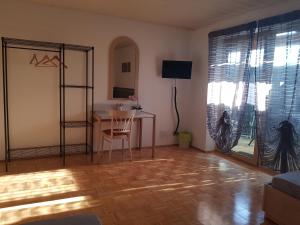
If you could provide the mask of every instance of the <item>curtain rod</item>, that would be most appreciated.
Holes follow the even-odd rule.
[[[219,30],[210,32],[208,35],[210,38],[219,36],[232,34],[260,27],[271,25],[278,23],[283,23],[290,22],[294,20],[300,19],[300,10],[297,10],[283,14],[266,18],[260,20],[254,21],[244,24]]]

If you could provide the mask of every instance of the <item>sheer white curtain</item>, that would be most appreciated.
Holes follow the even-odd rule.
[[[294,12],[258,21],[258,27],[257,50],[260,54],[263,61],[256,66],[257,114],[257,143],[261,158],[262,165],[269,167],[282,172],[296,170],[300,168],[299,160],[300,152],[299,146],[300,122],[300,76],[299,72],[300,48],[300,11],[294,11]]]
[[[224,30],[209,33],[209,77],[207,101],[207,125],[211,136],[215,141],[218,148],[225,152],[230,152],[233,147],[237,144],[241,134],[250,85],[250,65],[251,61],[250,57],[252,48],[254,33],[256,26],[256,22],[242,25]],[[251,87],[254,91],[254,82]],[[254,102],[256,97],[252,96]]]

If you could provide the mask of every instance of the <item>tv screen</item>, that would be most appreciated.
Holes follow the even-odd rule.
[[[192,65],[192,61],[183,61],[167,60],[163,60],[162,67],[162,77],[165,78],[187,79],[190,79],[191,77]]]

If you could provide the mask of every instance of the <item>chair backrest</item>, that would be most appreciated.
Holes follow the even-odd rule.
[[[122,133],[130,133],[132,128],[133,119],[135,115],[135,110],[124,111],[116,110],[111,110],[109,111],[109,115],[111,118],[111,130],[114,132],[111,132],[111,136],[112,135],[115,133],[119,134]]]

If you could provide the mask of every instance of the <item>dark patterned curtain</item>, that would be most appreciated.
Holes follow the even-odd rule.
[[[241,135],[247,100],[249,87],[250,73],[249,65],[253,39],[256,27],[256,22],[251,23],[219,31],[211,32],[209,35],[209,68],[207,109],[207,124],[210,135],[214,140],[218,148],[224,152],[230,152],[233,147],[236,146]]]
[[[258,27],[256,63],[256,94],[257,98],[256,103],[257,135],[257,144],[260,155],[261,164],[281,172],[297,170],[300,168],[300,150],[299,145],[300,123],[300,76],[299,71],[300,49],[300,10],[290,13],[262,20],[258,22]]]

